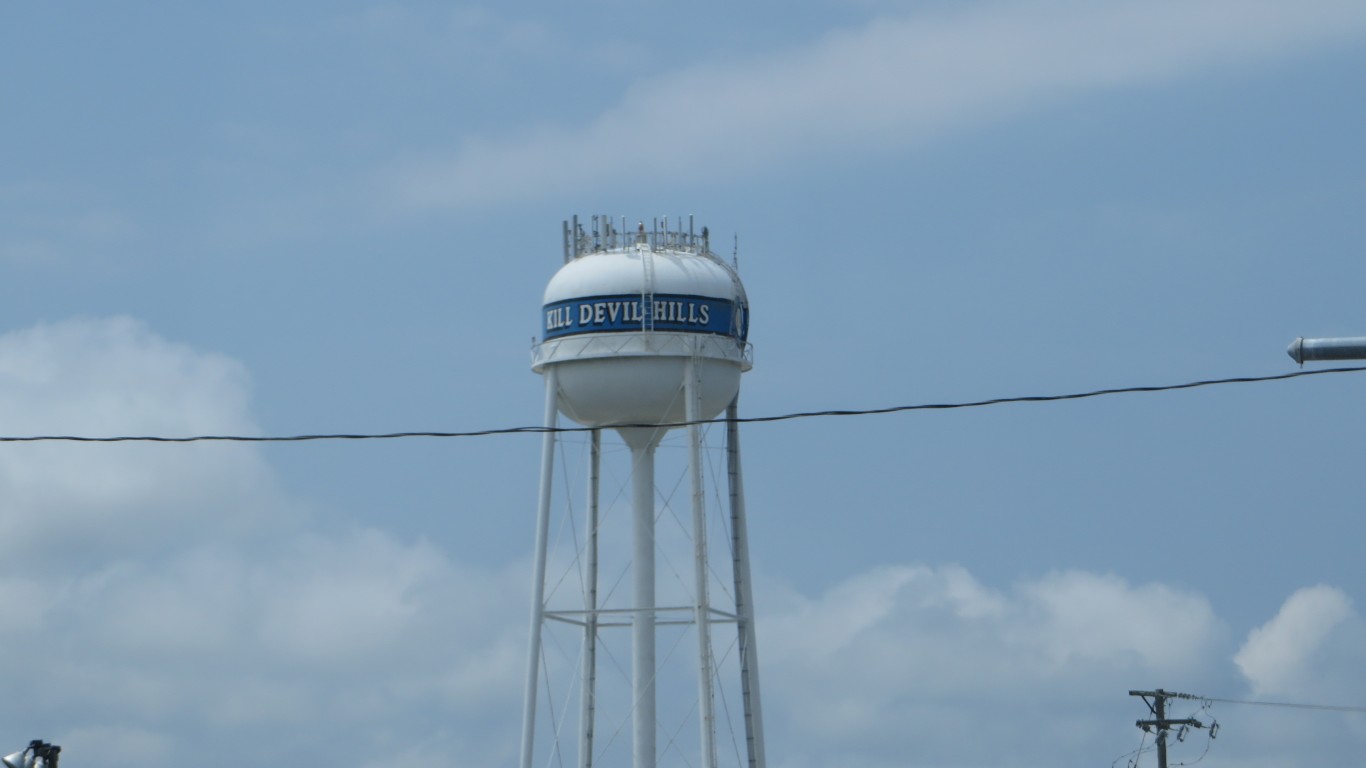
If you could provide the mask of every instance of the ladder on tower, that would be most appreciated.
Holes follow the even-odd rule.
[[[641,297],[641,311],[642,331],[654,331],[654,281],[653,248],[642,240],[638,242],[636,248],[641,257],[644,274]]]

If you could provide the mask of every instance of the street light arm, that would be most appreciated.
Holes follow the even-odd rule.
[[[1301,364],[1307,361],[1342,360],[1357,360],[1366,359],[1366,337],[1347,337],[1310,339],[1298,337],[1288,346],[1287,353],[1296,363]]]

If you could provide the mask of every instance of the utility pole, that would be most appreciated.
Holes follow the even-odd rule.
[[[1153,691],[1130,690],[1129,695],[1142,697],[1153,715],[1153,719],[1135,721],[1137,726],[1146,732],[1156,732],[1156,745],[1158,760],[1158,768],[1167,768],[1167,733],[1172,725],[1199,728],[1206,727],[1202,722],[1193,718],[1175,719],[1167,719],[1166,702],[1168,698],[1191,699],[1199,700],[1196,696],[1157,689]]]

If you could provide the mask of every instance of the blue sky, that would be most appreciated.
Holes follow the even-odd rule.
[[[741,408],[749,415],[1050,393],[1291,371],[1283,349],[1295,336],[1366,335],[1362,312],[1366,110],[1366,6],[1345,0],[920,2],[832,0],[791,7],[669,2],[495,5],[437,3],[41,4],[8,1],[0,18],[0,433],[280,433],[489,429],[537,422],[543,391],[527,355],[543,287],[560,262],[560,220],[601,211],[633,220],[693,214],[738,261],[752,304],[756,366],[745,378]],[[1352,375],[1068,403],[753,425],[743,435],[772,766],[1102,766],[1139,745],[1133,689],[1161,687],[1219,697],[1360,705],[1363,658],[1360,377]],[[518,437],[248,447],[11,445],[0,448],[0,681],[7,688],[0,735],[16,747],[46,737],[83,765],[238,764],[241,751],[340,764],[503,765],[516,754],[538,440]],[[1205,765],[1355,765],[1366,739],[1362,716],[1214,705],[1222,729]],[[1173,757],[1198,758],[1199,738]]]

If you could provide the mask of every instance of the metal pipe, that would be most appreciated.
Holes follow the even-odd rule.
[[[695,587],[695,621],[698,643],[699,724],[700,730],[701,764],[703,768],[716,768],[715,724],[709,594],[708,585],[709,578],[705,505],[705,490],[703,485],[701,439],[701,358],[696,349],[698,341],[694,340],[694,353],[685,366],[685,420],[690,422],[688,429],[690,453],[689,458],[692,493]]]
[[[544,621],[545,580],[555,444],[558,409],[558,388],[556,367],[552,365],[546,369],[546,397],[544,423],[548,430],[544,433],[536,528],[528,659],[524,703],[521,755],[521,768],[532,767],[539,660],[541,649],[541,635]]]
[[[1366,337],[1349,337],[1308,339],[1301,337],[1295,339],[1287,349],[1287,353],[1297,364],[1302,364],[1306,361],[1346,360],[1355,360],[1366,359]]]
[[[601,431],[595,428],[591,433],[590,446],[587,513],[587,548],[584,638],[584,667],[581,693],[580,734],[580,768],[591,768],[593,760],[593,743],[595,719],[596,675],[596,645],[598,625],[598,546],[599,536],[598,526],[601,444]]]

